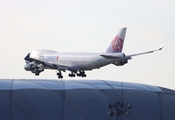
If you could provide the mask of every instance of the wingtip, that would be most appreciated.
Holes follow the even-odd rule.
[[[162,50],[164,46],[165,45],[161,45],[159,48],[159,50]]]

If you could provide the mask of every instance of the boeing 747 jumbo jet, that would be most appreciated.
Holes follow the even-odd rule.
[[[60,80],[60,78],[62,79],[63,78],[62,71],[66,72],[66,70],[70,71],[69,76],[69,77],[73,77],[77,76],[82,77],[86,77],[85,71],[96,69],[98,69],[104,66],[111,64],[113,64],[117,66],[122,66],[127,63],[134,56],[151,53],[155,51],[157,51],[162,50],[163,46],[162,46],[158,49],[150,51],[135,54],[127,55],[123,54],[122,52],[124,41],[126,30],[124,26],[119,32],[112,41],[105,53],[65,53],[49,50],[35,50],[30,53],[29,52],[25,58],[26,63],[24,67],[25,71],[30,71],[36,75],[37,76],[46,69],[58,70],[57,71],[57,75]]]

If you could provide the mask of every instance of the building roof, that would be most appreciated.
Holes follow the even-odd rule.
[[[12,79],[0,79],[0,120],[41,120],[94,120],[115,120],[115,115],[111,117],[107,114],[113,110],[114,115],[116,110],[121,110],[123,114],[119,115],[119,120],[120,118],[132,120],[170,120],[175,118],[175,91],[166,88],[154,86],[135,83],[113,81],[107,80],[66,80],[62,81],[58,80],[26,79],[22,80]],[[114,105],[119,104],[118,108],[113,107],[110,109],[108,108],[109,104]],[[132,105],[132,108],[127,108],[127,105]],[[128,116],[126,116],[125,112],[129,112]]]

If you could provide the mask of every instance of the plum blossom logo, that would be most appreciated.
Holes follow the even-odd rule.
[[[116,37],[112,42],[112,47],[115,52],[121,52],[122,51],[123,43],[123,39]]]

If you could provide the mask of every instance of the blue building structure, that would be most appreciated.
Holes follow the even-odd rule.
[[[57,80],[19,79],[0,79],[0,120],[175,120],[175,91],[166,88],[154,86],[135,83],[122,82],[106,80],[67,80],[61,81]]]

